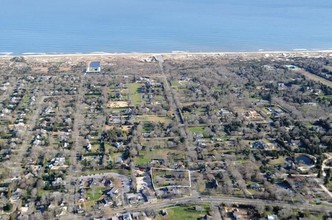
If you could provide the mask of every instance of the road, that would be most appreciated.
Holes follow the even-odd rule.
[[[323,154],[327,157],[322,163],[321,172],[321,173],[324,178],[326,175],[325,169],[331,168],[331,167],[326,165],[327,162],[331,159],[332,159],[332,154],[326,153]]]
[[[323,191],[327,193],[330,197],[331,199],[332,197],[332,193],[318,180],[320,179],[315,178],[315,180],[319,186],[320,186]]]
[[[185,144],[188,152],[190,152],[195,151],[195,147],[192,145],[188,143],[188,132],[185,126],[183,125],[185,124],[183,115],[182,114],[179,102],[175,93],[174,90],[172,90],[168,80],[167,81],[167,76],[165,73],[163,64],[164,62],[162,55],[156,55],[155,57],[159,63],[160,69],[162,76],[166,96],[167,94],[171,97],[167,97],[168,99],[171,110],[173,110],[176,116],[178,123],[180,132],[183,136],[185,140]],[[188,162],[191,159],[188,155]]]
[[[332,211],[332,207],[328,206],[321,205],[301,204],[291,204],[283,202],[269,200],[253,199],[242,198],[234,197],[208,196],[189,196],[181,198],[172,200],[164,200],[159,202],[153,203],[145,203],[140,205],[117,208],[111,208],[107,207],[103,209],[104,213],[111,216],[117,213],[120,213],[130,211],[130,212],[139,211],[147,209],[161,209],[163,208],[181,204],[191,204],[210,203],[214,205],[218,205],[222,203],[231,204],[256,205],[266,206],[266,205],[282,207],[283,208],[293,208],[301,210],[320,211],[325,210]]]
[[[67,178],[68,176],[67,182],[68,198],[67,198],[72,209],[75,207],[76,203],[76,195],[78,188],[77,184],[74,185],[76,186],[71,186],[72,181],[76,178],[78,174],[81,170],[78,170],[77,165],[76,152],[78,152],[80,147],[82,147],[79,143],[79,129],[82,125],[81,103],[84,98],[84,91],[83,82],[84,80],[82,76],[80,83],[79,82],[78,94],[76,95],[76,99],[75,106],[76,110],[74,114],[74,119],[72,136],[74,141],[73,147],[72,147],[70,155],[70,165],[68,169],[68,171]]]
[[[23,136],[23,140],[21,146],[15,159],[14,165],[16,174],[14,175],[16,176],[20,175],[17,172],[23,173],[22,167],[25,166],[25,163],[28,158],[25,156],[30,145],[30,143],[33,137],[33,129],[36,123],[40,113],[42,110],[43,105],[42,105],[46,97],[42,96],[43,97],[40,97],[38,101],[35,105],[36,107],[37,105],[37,109],[32,112],[32,116],[31,116],[26,123],[27,126]],[[20,165],[16,163],[21,163]]]

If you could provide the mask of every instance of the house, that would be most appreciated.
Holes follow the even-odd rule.
[[[101,71],[101,63],[98,61],[92,61],[94,62],[90,62],[89,66],[87,68],[86,73],[100,73]]]
[[[259,149],[265,149],[266,148],[266,144],[264,142],[260,141],[256,141],[252,144],[252,148]]]
[[[144,199],[141,194],[127,193],[126,196],[127,200],[129,204],[136,204],[141,202],[145,200]]]
[[[199,212],[203,212],[204,211],[203,207],[199,206],[195,206],[195,211]]]
[[[128,212],[122,215],[123,220],[132,220],[132,217],[130,213]]]
[[[269,220],[277,220],[278,219],[276,215],[268,215],[267,218]]]
[[[254,190],[258,190],[256,191],[261,190],[261,188],[259,184],[258,183],[254,183],[250,185],[250,188]]]
[[[202,220],[213,220],[214,218],[213,217],[206,214],[204,217],[200,218]]]
[[[122,145],[123,147],[123,142],[117,142],[113,143],[113,146],[117,148],[121,147]]]
[[[231,213],[231,215],[232,219],[237,220],[241,219],[241,217],[238,209],[234,209]]]
[[[141,192],[146,202],[152,203],[157,202],[157,198],[156,197],[152,191],[146,188],[141,191]]]

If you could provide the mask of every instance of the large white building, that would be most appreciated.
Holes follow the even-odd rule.
[[[99,61],[92,61],[94,62],[90,62],[87,68],[86,72],[89,73],[97,73],[101,72],[101,65]]]

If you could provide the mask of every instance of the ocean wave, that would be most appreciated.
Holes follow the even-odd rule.
[[[12,55],[14,53],[12,52],[0,52],[0,55]]]
[[[91,54],[107,54],[107,52],[101,51],[94,51],[96,52],[91,52]]]
[[[22,53],[22,55],[46,55],[46,53],[38,52],[24,52],[26,53]]]
[[[188,51],[171,51],[171,53],[188,53]]]
[[[293,51],[308,51],[308,49],[302,48],[295,48],[297,49],[293,49]]]

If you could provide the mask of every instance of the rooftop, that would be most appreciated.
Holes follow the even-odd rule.
[[[89,66],[93,68],[97,68],[100,67],[100,62],[98,61],[95,61],[91,62]]]

